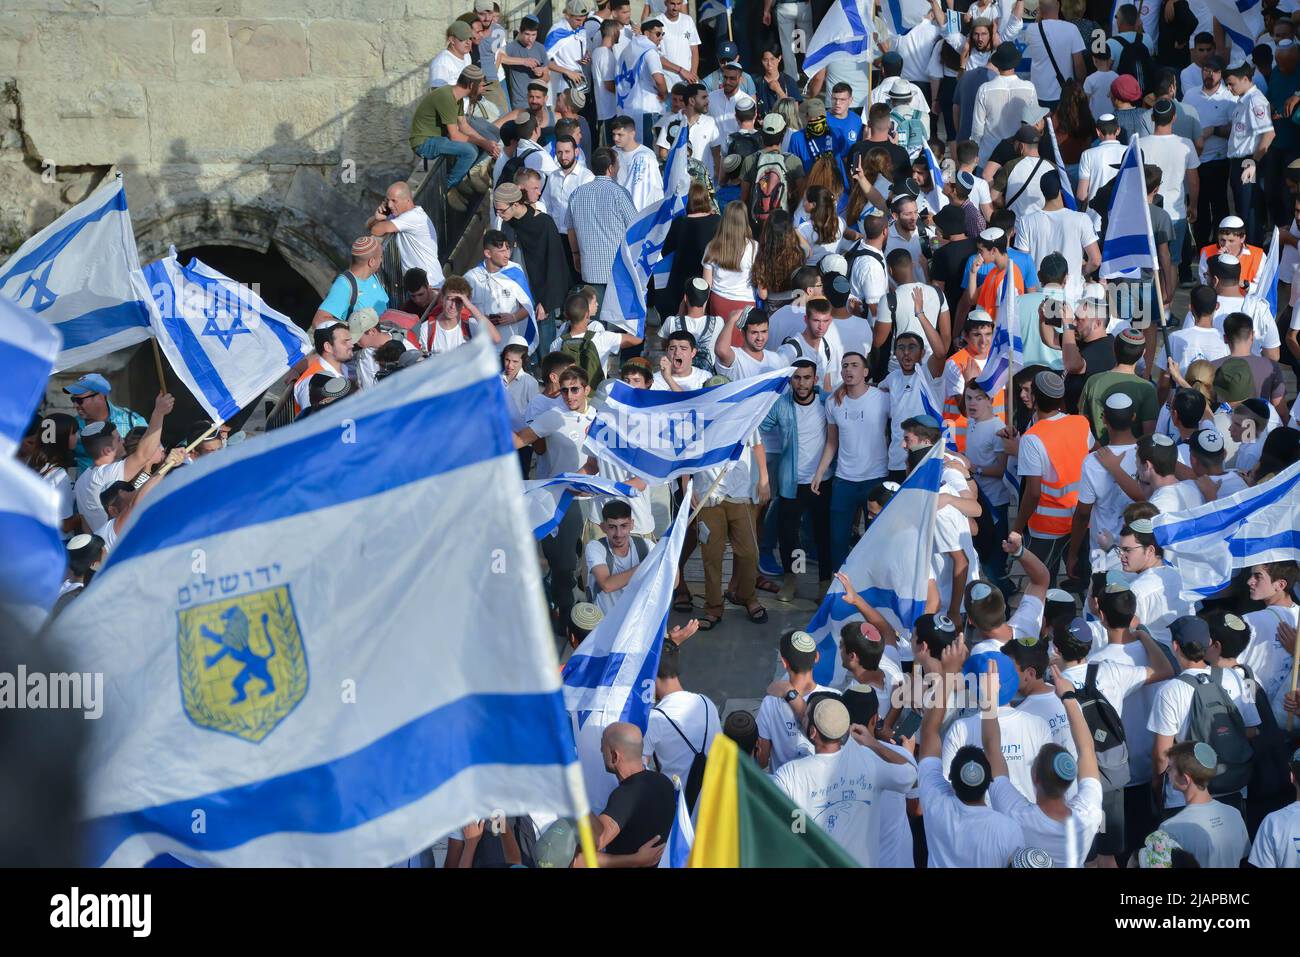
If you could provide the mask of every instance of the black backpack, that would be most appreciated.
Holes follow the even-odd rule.
[[[1291,793],[1289,762],[1290,753],[1285,733],[1278,725],[1267,695],[1262,689],[1248,666],[1239,664],[1247,682],[1254,691],[1254,703],[1259,713],[1260,721],[1257,735],[1249,740],[1253,753],[1252,770],[1248,787],[1250,796],[1269,798]]]
[[[693,745],[680,728],[663,710],[657,707],[653,709],[660,713],[684,741],[693,754],[693,758],[687,774],[686,780],[682,783],[688,812],[692,812],[702,786],[707,758],[705,751],[709,739],[708,730],[709,726],[708,705],[701,695],[696,695],[704,701],[706,724],[704,737],[698,749]],[[657,757],[655,762],[657,769],[659,764]]]
[[[1101,693],[1096,684],[1099,664],[1088,664],[1084,685],[1076,691],[1076,696],[1092,737],[1100,772],[1103,793],[1122,790],[1130,780],[1128,749],[1122,719],[1108,699]]]
[[[1143,87],[1152,75],[1152,62],[1151,53],[1141,39],[1130,41],[1116,35],[1113,39],[1120,45],[1122,52],[1115,70],[1118,75],[1130,75],[1135,77]]]
[[[649,545],[641,535],[633,534],[630,538],[631,543],[638,557],[638,564],[644,561],[648,553]],[[600,539],[605,552],[605,565],[612,575],[613,573],[615,557],[607,538]],[[588,574],[587,593],[587,601],[594,602],[598,587],[594,575]]]
[[[760,151],[762,147],[761,134],[756,130],[747,130],[730,133],[723,155],[738,155],[743,159]]]
[[[1240,713],[1223,687],[1223,668],[1211,668],[1209,677],[1180,674],[1176,679],[1192,686],[1194,690],[1186,740],[1211,745],[1218,758],[1215,778],[1211,781],[1209,789],[1212,796],[1222,796],[1236,793],[1249,784],[1252,775],[1253,751]]]
[[[601,384],[605,376],[600,354],[593,343],[594,333],[589,330],[580,337],[567,337],[562,340],[560,351],[572,357],[577,365],[585,371],[588,377],[588,384],[593,391]]]
[[[885,341],[879,346],[872,346],[869,357],[869,368],[872,379],[877,384],[881,383],[888,374],[890,362],[893,352],[893,344],[898,321],[897,315],[898,305],[898,298],[896,290],[891,289],[886,292],[885,299],[891,318],[888,335]]]

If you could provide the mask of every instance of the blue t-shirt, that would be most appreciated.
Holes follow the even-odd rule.
[[[849,151],[850,145],[833,128],[828,127],[827,133],[815,137],[805,129],[794,132],[790,137],[788,149],[790,153],[798,157],[804,166],[805,173],[810,172],[815,160],[824,153],[831,153],[835,156],[842,180],[847,188],[849,184],[844,164],[844,157]]]
[[[1030,254],[1012,247],[1008,252],[1009,259],[1020,269],[1026,290],[1037,287],[1039,283],[1035,265]],[[977,278],[981,283],[993,268],[992,263],[985,263],[980,266]],[[968,276],[972,264],[978,253],[967,259],[962,273],[963,279]]]
[[[850,111],[844,118],[836,118],[828,113],[827,118],[828,125],[840,144],[844,144],[846,151],[851,151],[853,145],[857,143],[861,137],[862,123],[860,116]]]
[[[372,308],[381,315],[388,307],[389,297],[381,282],[373,275],[357,282],[357,299],[353,310],[368,307]],[[352,293],[351,285],[345,276],[340,274],[334,281],[319,308],[342,321],[349,313],[349,305]]]

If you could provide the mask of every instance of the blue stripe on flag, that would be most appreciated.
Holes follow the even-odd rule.
[[[1207,535],[1225,533],[1232,526],[1247,519],[1254,513],[1275,503],[1291,494],[1300,480],[1300,471],[1288,481],[1281,482],[1260,494],[1229,506],[1211,511],[1201,516],[1181,521],[1172,521],[1155,527],[1154,534],[1157,541],[1164,549]]]
[[[32,414],[39,404],[44,395],[51,367],[50,360],[4,340],[0,340],[0,368],[3,372],[4,383],[7,390],[28,383],[33,387],[29,393],[25,388],[20,395],[6,394],[0,402],[0,437],[8,437],[16,444],[21,441],[31,421]]]
[[[165,315],[161,315],[162,324],[181,355],[182,361],[211,407],[216,411],[220,421],[227,421],[238,414],[240,408],[227,388],[221,375],[213,365],[205,350],[182,314],[183,310],[178,304]]]
[[[92,866],[101,866],[121,843],[135,834],[162,833],[196,851],[217,852],[277,833],[329,834],[355,828],[415,802],[470,768],[487,765],[560,766],[576,761],[572,738],[560,731],[569,726],[559,691],[535,694],[470,694],[418,717],[355,752],[321,764],[249,784],[131,812],[93,819],[87,825]],[[196,809],[222,825],[194,834],[192,824]]]
[[[48,608],[56,600],[65,568],[64,545],[56,530],[26,514],[0,510],[0,540],[4,546],[0,551],[0,604],[30,604]],[[51,566],[51,556],[57,557]]]
[[[571,687],[584,688],[594,688],[601,687],[606,673],[617,674],[626,656],[621,652],[612,652],[607,655],[594,656],[586,655],[573,655],[567,661],[562,672],[564,684]]]
[[[1272,550],[1300,550],[1300,530],[1292,529],[1259,538],[1233,538],[1229,540],[1230,554],[1237,559],[1245,559]]]
[[[477,382],[465,388],[385,410],[354,422],[357,433],[385,437],[382,450],[371,443],[343,443],[339,432],[331,428],[215,471],[155,500],[111,553],[112,564],[177,544],[327,508],[381,493],[436,474],[443,474],[512,452],[505,392],[499,378]],[[430,434],[437,435],[440,449],[437,460],[401,454],[403,449],[428,443]],[[221,507],[223,501],[255,502],[255,507],[234,512]],[[497,427],[487,428],[481,410],[484,404],[492,408]],[[352,477],[346,486],[318,478],[337,476],[343,469]]]
[[[53,325],[63,337],[62,351],[66,353],[74,349],[94,343],[121,332],[137,327],[150,328],[150,317],[148,308],[142,300],[132,300],[94,310]]]
[[[0,285],[11,276],[28,272],[40,264],[53,259],[88,225],[102,219],[107,215],[114,212],[126,212],[127,208],[125,191],[120,184],[118,188],[100,208],[91,211],[81,218],[67,225],[46,239],[42,244],[19,260],[7,262],[0,272]]]

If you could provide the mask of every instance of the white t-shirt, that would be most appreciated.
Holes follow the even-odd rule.
[[[1004,203],[1014,200],[1009,207],[1016,215],[1018,223],[1031,213],[1042,208],[1044,201],[1040,183],[1043,176],[1055,170],[1052,163],[1040,156],[1036,157],[1026,156],[1021,159],[1011,170],[1007,178],[1003,199]]]
[[[629,540],[626,555],[620,556],[611,548],[607,551],[613,558],[613,565],[609,566],[605,539],[598,539],[587,543],[584,553],[591,590],[594,595],[594,602],[606,616],[610,614],[625,589],[607,592],[600,589],[595,580],[594,570],[597,566],[605,565],[610,575],[615,575],[637,567],[641,561],[634,541]]]
[[[829,375],[832,388],[838,387],[841,380],[841,367],[844,350],[833,322],[819,345],[815,349],[801,334],[791,337],[797,345],[790,343],[780,344],[776,351],[786,365],[791,365],[798,358],[808,359],[816,363],[817,385],[825,387],[825,377]]]
[[[107,521],[108,517],[101,505],[100,496],[103,491],[115,482],[124,481],[125,459],[108,464],[93,466],[82,472],[74,486],[74,494],[78,509],[90,528],[97,529]]]
[[[935,408],[940,408],[942,402],[938,398],[941,386],[929,373],[924,365],[917,365],[910,376],[905,376],[901,370],[890,371],[881,385],[881,389],[888,392],[890,400],[890,438],[888,456],[888,466],[891,471],[904,470],[906,466],[907,453],[902,446],[902,423],[908,419],[926,413],[920,390],[927,389]]]
[[[462,57],[457,57],[448,49],[444,49],[432,58],[429,68],[429,85],[430,89],[448,85],[453,85],[459,78],[464,69],[472,65],[472,57],[469,53]]]
[[[780,307],[770,314],[769,321],[769,334],[766,348],[772,351],[776,351],[786,338],[800,335],[806,329],[806,312],[804,308],[791,303]]]
[[[1154,639],[1167,645],[1171,644],[1170,624],[1179,617],[1196,613],[1194,606],[1180,597],[1182,582],[1181,576],[1174,566],[1162,565],[1142,571],[1129,585],[1137,600],[1137,616],[1139,623],[1145,625]]]
[[[918,770],[920,795],[928,852],[928,860],[930,868],[1005,868],[1016,851],[1025,845],[1023,831],[1015,821],[984,804],[973,806],[963,804],[956,796],[945,775],[945,767],[937,757],[927,757],[920,760]]]
[[[1038,716],[1047,723],[1051,737],[1051,742],[1065,748],[1069,754],[1077,759],[1077,751],[1070,728],[1065,706],[1053,689],[1035,694],[1026,695],[1017,707],[1017,710]]]
[[[1229,297],[1220,295],[1217,300],[1216,311],[1213,320],[1214,328],[1222,337],[1225,317],[1235,312],[1243,312],[1251,317],[1255,336],[1252,346],[1252,354],[1261,355],[1263,348],[1280,348],[1280,335],[1274,318],[1269,312],[1266,302],[1254,297]],[[1194,328],[1194,321],[1189,312],[1184,319],[1183,329]]]
[[[787,763],[797,758],[814,753],[813,745],[803,734],[800,724],[786,701],[767,694],[760,703],[756,723],[758,737],[771,743],[768,771],[774,773]],[[820,692],[838,693],[833,688],[815,685],[812,691],[802,697],[805,701],[813,694]]]
[[[888,473],[886,427],[889,410],[889,397],[878,389],[869,386],[863,394],[855,399],[846,395],[838,405],[833,398],[828,399],[826,405],[827,419],[839,429],[839,446],[835,469],[836,478],[856,482],[882,478]]]
[[[691,156],[703,164],[712,179],[716,182],[718,178],[714,163],[712,148],[717,145],[720,149],[724,144],[720,140],[720,131],[717,121],[707,114],[702,114],[689,127],[687,147]],[[677,125],[686,121],[681,114],[674,113],[668,117],[661,127],[656,143],[656,147],[668,150],[672,147],[677,130]],[[673,136],[668,135],[671,127]]]
[[[1169,346],[1175,362],[1181,370],[1186,370],[1192,362],[1201,359],[1212,361],[1229,355],[1229,349],[1220,330],[1212,326],[1207,328],[1193,325],[1171,332],[1169,336]],[[1168,369],[1167,359],[1161,342],[1155,361],[1156,368]]]
[[[1059,19],[1050,19],[1026,25],[1018,37],[1025,42],[1025,54],[1031,59],[1030,80],[1037,89],[1040,101],[1058,101],[1061,96],[1061,85],[1057,78],[1056,68],[1067,81],[1073,77],[1073,55],[1085,53],[1082,35],[1075,23]],[[1052,68],[1054,56],[1056,69]]]
[[[547,35],[545,45],[548,63],[570,71],[581,73],[583,69],[582,61],[587,55],[587,36],[585,30],[580,27],[574,32],[563,19],[558,19]],[[568,88],[569,80],[559,73],[552,70],[550,78],[552,95],[556,95]]]
[[[422,268],[427,272],[430,286],[440,288],[445,280],[438,256],[437,241],[430,218],[423,208],[415,206],[396,216],[392,216],[389,220],[397,230],[396,241],[402,268],[404,272],[413,268]]]
[[[694,20],[685,13],[680,13],[675,21],[668,18],[666,14],[658,17],[663,27],[664,33],[660,43],[661,56],[674,64],[687,70],[691,69],[691,47],[699,45],[701,41]]]
[[[877,305],[888,290],[889,282],[883,257],[878,259],[871,252],[854,258],[850,270],[850,294],[867,306]]]
[[[1241,812],[1216,800],[1205,803],[1188,805],[1160,826],[1185,850],[1194,856],[1202,868],[1238,868],[1250,851],[1250,840]]]
[[[677,776],[684,787],[694,758],[693,749],[702,749],[705,754],[709,752],[713,740],[721,729],[721,722],[715,705],[708,697],[683,690],[671,693],[659,701],[649,713],[647,731],[643,740],[643,751],[649,767],[654,767],[651,756],[657,759],[660,771],[670,778]],[[668,719],[677,726],[690,742],[685,741]]]
[[[869,359],[872,348],[873,326],[869,320],[859,316],[850,314],[842,316],[834,316],[832,327],[845,352],[856,351]]]
[[[1125,145],[1116,140],[1108,140],[1100,143],[1096,146],[1084,151],[1081,155],[1078,170],[1078,182],[1088,181],[1088,190],[1085,198],[1089,207],[1088,212],[1095,229],[1101,226],[1101,215],[1091,210],[1090,204],[1104,186],[1116,176],[1126,150]]]
[[[837,253],[840,247],[845,225],[842,217],[837,217],[835,235],[828,237],[819,236],[814,225],[811,221],[807,221],[797,226],[797,231],[808,243],[810,251],[806,261],[808,265],[817,265],[825,256]]]
[[[1261,868],[1300,868],[1300,800],[1266,816],[1260,825],[1248,860],[1253,866]]]
[[[703,264],[710,266],[712,276],[711,291],[719,297],[741,302],[754,302],[754,296],[751,275],[752,266],[758,249],[757,242],[750,240],[742,257],[738,270],[732,270],[707,261]]]
[[[583,412],[572,412],[566,405],[562,408],[553,408],[539,414],[531,423],[532,430],[540,438],[546,438],[546,452],[538,458],[537,472],[538,478],[550,478],[563,473],[579,471],[588,456],[582,449],[588,429],[596,414],[595,410],[589,407]]]
[[[734,381],[757,376],[769,371],[773,371],[788,366],[779,355],[765,349],[759,359],[753,358],[740,347],[733,347],[733,364],[724,367],[719,359],[717,365],[720,373]]]
[[[637,211],[642,212],[664,197],[664,188],[657,158],[653,150],[643,145],[639,145],[629,153],[618,149],[617,182],[627,190]]]
[[[876,323],[893,324],[895,341],[901,333],[910,332],[922,337],[922,364],[927,363],[933,352],[920,321],[916,315],[914,291],[919,288],[922,292],[922,310],[925,317],[935,329],[939,329],[939,316],[948,311],[946,301],[933,286],[916,282],[900,286],[895,290],[896,300],[896,309],[890,309],[890,295],[882,296],[878,305]],[[888,371],[892,372],[900,368],[896,356],[890,355]]]
[[[651,41],[643,36],[635,36],[620,53],[615,75],[626,75],[632,77],[630,85],[616,82],[615,112],[632,116],[634,120],[639,114],[660,112],[662,105],[653,76],[657,74],[661,76],[665,75],[660,54]]]
[[[796,465],[796,476],[799,484],[807,484],[811,482],[826,444],[826,410],[821,396],[817,395],[808,404],[794,403],[798,441]]]
[[[973,467],[991,468],[1005,449],[998,433],[1006,427],[1000,419],[992,417],[981,422],[968,421],[967,432],[966,454]],[[1007,506],[1010,501],[1010,490],[1002,477],[993,478],[974,475],[975,481],[992,506]]]
[[[1072,813],[1066,821],[1058,821],[1048,816],[1005,777],[996,777],[989,791],[994,809],[1009,816],[1021,826],[1027,846],[1038,847],[1048,852],[1057,868],[1082,868],[1094,838],[1104,822],[1102,807],[1102,787],[1096,777],[1080,778],[1076,795],[1066,801]]]
[[[622,345],[622,333],[615,331],[595,330],[589,325],[585,333],[577,334],[569,333],[557,336],[551,345],[549,352],[560,352],[566,339],[585,339],[586,332],[591,332],[592,336],[590,346],[597,353],[602,370],[608,369],[609,358],[619,355]],[[579,355],[584,346],[575,346]]]
[[[1196,110],[1202,122],[1205,136],[1199,158],[1202,163],[1225,159],[1227,155],[1228,138],[1213,135],[1210,131],[1212,127],[1230,124],[1238,100],[1228,89],[1226,83],[1221,81],[1217,89],[1210,95],[1205,92],[1200,67],[1193,67],[1197,72],[1194,84],[1185,83],[1183,103]]]
[[[703,388],[705,382],[713,376],[706,371],[693,366],[686,373],[680,376],[674,376],[674,381],[680,391],[691,391]],[[657,371],[654,376],[651,383],[651,389],[657,391],[672,391],[664,377],[662,371]]]
[[[959,551],[963,553],[968,563],[967,583],[980,577],[980,561],[975,548],[968,518],[951,505],[939,508],[936,514],[934,529],[932,564],[932,574],[940,595],[941,607],[947,608],[952,598],[954,564],[951,554]]]
[[[1160,166],[1163,173],[1159,190],[1164,209],[1174,221],[1185,220],[1187,216],[1185,182],[1187,170],[1199,168],[1200,162],[1194,144],[1184,137],[1171,134],[1150,134],[1142,136],[1140,140],[1144,163]]]
[[[1148,722],[1148,729],[1155,735],[1169,735],[1176,744],[1186,739],[1195,691],[1191,685],[1181,680],[1172,679],[1162,683],[1157,691]],[[1236,669],[1223,669],[1223,689],[1239,710],[1246,728],[1259,727],[1260,719],[1253,703],[1253,694],[1248,690],[1241,674]],[[1166,808],[1185,806],[1185,800],[1182,794],[1174,789],[1167,774],[1164,786]],[[1186,668],[1181,674],[1190,675],[1199,680],[1203,675],[1210,681],[1211,667]]]
[[[530,403],[540,392],[539,384],[533,376],[521,370],[513,380],[507,381],[503,378],[510,409],[511,423],[511,430],[515,432],[522,431],[527,425],[525,414]]]
[[[1154,736],[1148,727],[1149,717],[1157,692],[1166,682],[1145,685],[1138,689],[1129,688],[1123,696],[1134,695],[1134,700],[1129,707],[1121,709],[1120,701],[1111,695],[1133,677],[1132,672],[1121,672],[1102,678],[1108,664],[1146,669],[1151,663],[1144,646],[1140,642],[1132,641],[1119,644],[1111,643],[1090,653],[1088,661],[1103,666],[1098,675],[1098,687],[1121,715],[1129,757],[1130,786],[1149,783],[1152,776],[1152,755]],[[1071,669],[1070,679],[1080,684],[1087,673],[1082,669]],[[1125,673],[1129,678],[1120,680]]]
[[[1272,130],[1271,107],[1263,92],[1256,86],[1252,86],[1244,95],[1238,98],[1232,117],[1232,128],[1229,136],[1227,153],[1229,158],[1243,158],[1253,155],[1260,138],[1266,133]]]
[[[1277,638],[1277,630],[1280,622],[1285,621],[1293,628],[1300,624],[1300,606],[1292,605],[1288,607],[1272,606],[1244,615],[1244,619],[1251,628],[1251,637],[1246,649],[1236,659],[1251,669],[1260,690],[1267,697],[1277,723],[1284,726],[1288,717],[1283,706],[1284,695],[1288,691],[1292,657]]]
[[[910,764],[896,764],[886,761],[851,739],[835,753],[809,755],[785,764],[774,775],[774,782],[863,867],[876,867],[879,861],[881,821],[885,792],[904,792],[916,783],[916,768]]]
[[[618,59],[615,48],[596,45],[591,49],[591,69],[595,95],[596,113],[598,121],[606,121],[617,115],[616,104],[616,93],[605,88],[605,81],[614,82]]]
[[[1113,81],[1118,78],[1118,74],[1112,70],[1094,72],[1086,77],[1083,83],[1083,89],[1089,100],[1090,109],[1094,118],[1113,111],[1113,105],[1110,95],[1110,87]]]
[[[1057,210],[1040,209],[1017,221],[1015,247],[1029,253],[1034,263],[1039,264],[1049,253],[1058,252],[1065,258],[1067,265],[1066,296],[1071,299],[1081,298],[1084,291],[1083,269],[1085,248],[1098,242],[1096,230],[1087,214],[1064,208]],[[1071,31],[1078,33],[1071,24]]]
[[[422,346],[428,346],[429,355],[439,355],[465,344],[480,333],[480,327],[477,319],[469,318],[464,322],[470,336],[465,335],[460,322],[456,322],[449,328],[445,328],[435,319],[426,320],[417,330],[417,336]],[[432,340],[428,337],[431,330],[433,334]]]
[[[661,338],[666,339],[670,332],[685,331],[690,332],[695,339],[700,352],[707,355],[716,365],[715,341],[725,324],[724,317],[707,315],[694,317],[683,315],[669,316],[663,320],[659,332]]]
[[[1034,800],[1035,792],[1032,777],[1032,765],[1042,747],[1051,741],[1051,734],[1046,722],[1036,715],[1005,706],[997,709],[1003,756],[1007,762],[1011,783],[1029,801]],[[982,716],[977,713],[955,720],[950,726],[943,740],[942,768],[949,771],[956,752],[966,744],[982,748],[981,726]]]
[[[1109,531],[1116,541],[1123,524],[1122,512],[1132,501],[1098,459],[1097,452],[1092,452],[1085,458],[1081,475],[1078,499],[1080,505],[1089,504],[1093,506],[1089,519],[1089,538],[1094,564],[1102,551],[1099,541],[1100,532]],[[1128,475],[1133,476],[1137,470],[1136,443],[1121,446],[1111,445],[1108,449],[1119,454],[1122,468]]]

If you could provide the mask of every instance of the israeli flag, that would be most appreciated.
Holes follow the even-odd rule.
[[[1140,279],[1142,269],[1156,269],[1155,247],[1150,220],[1145,177],[1140,147],[1140,136],[1133,135],[1114,182],[1109,206],[1099,274],[1102,279],[1123,278]]]
[[[24,437],[33,413],[44,396],[49,376],[60,350],[61,338],[57,329],[44,322],[29,310],[0,298],[0,369],[4,370],[4,388],[0,396],[0,458],[10,458]]]
[[[510,262],[503,268],[494,273],[488,272],[486,260],[480,264],[487,274],[489,282],[504,284],[514,295],[516,301],[526,302],[528,315],[525,324],[523,336],[528,345],[529,353],[536,352],[539,342],[539,335],[536,317],[536,307],[526,273],[522,266],[514,262]]]
[[[1223,28],[1229,39],[1248,57],[1252,52],[1257,39],[1264,31],[1261,0],[1205,0],[1205,4],[1212,16]]]
[[[673,221],[685,215],[687,198],[691,181],[687,166],[688,125],[683,122],[664,162],[664,198],[643,211],[629,227],[611,271],[611,282],[603,301],[599,318],[608,327],[621,328],[644,337],[646,313],[646,289],[651,275],[665,272],[658,267],[664,263],[662,250]]]
[[[5,544],[0,550],[0,618],[25,621],[34,632],[58,597],[67,562],[60,531],[59,497],[53,487],[28,467],[9,454],[0,455],[0,540]]]
[[[726,16],[734,10],[734,0],[706,0],[698,7],[697,20],[702,22]]]
[[[311,340],[292,320],[267,305],[254,290],[229,278],[195,259],[182,266],[173,247],[166,258],[148,265],[143,272],[151,294],[153,331],[174,372],[185,384],[214,422],[226,422],[287,374],[288,370],[313,351]]]
[[[803,71],[810,77],[834,60],[841,59],[863,60],[870,57],[872,46],[871,26],[872,0],[836,0],[817,27],[805,53]],[[891,0],[882,3],[882,15],[894,35],[901,35],[901,11],[897,12],[899,19],[894,23],[889,22],[888,10],[891,6]],[[893,7],[898,8],[898,0],[892,0]]]
[[[793,366],[711,388],[679,392],[639,389],[615,381],[603,407],[591,424],[584,449],[601,461],[626,470],[651,485],[664,484],[677,477],[739,459],[747,441],[777,399],[787,390]]]
[[[694,838],[694,828],[690,812],[687,808],[684,791],[684,782],[674,778],[677,795],[677,811],[666,842],[666,846],[658,864],[658,868],[686,868]]]
[[[1279,231],[1275,226],[1266,256],[1259,269],[1255,279],[1252,292],[1247,295],[1247,299],[1261,300],[1267,304],[1270,315],[1276,316],[1278,307],[1279,255]]]
[[[653,689],[663,640],[665,636],[678,563],[688,524],[692,483],[688,486],[669,533],[659,540],[642,561],[612,609],[578,647],[563,668],[562,677],[565,707],[576,715],[579,731],[592,719],[597,727],[623,721],[637,725],[644,734],[654,700]]]
[[[943,431],[947,451],[955,453],[959,451],[952,429],[948,427],[942,412],[933,398],[929,383],[923,377],[918,383],[918,391],[925,414],[929,416],[939,423]]]
[[[632,486],[599,476],[594,476],[578,473],[563,473],[549,479],[524,482],[524,495],[530,523],[535,538],[540,541],[554,533],[561,523],[576,495],[600,495],[630,498],[638,494],[638,490]]]
[[[922,153],[924,157],[932,179],[933,188],[921,197],[932,213],[937,213],[945,204],[943,193],[945,182],[941,168],[934,155],[928,143],[922,142]]]
[[[147,289],[143,281],[122,179],[115,178],[24,243],[0,269],[0,296],[22,305],[59,330],[63,347],[54,365],[54,372],[85,363],[150,338],[151,331]]]
[[[1064,206],[1073,211],[1078,211],[1077,201],[1074,195],[1074,190],[1066,169],[1058,163],[1056,168],[1061,184],[1061,196]],[[1049,114],[1047,118],[1047,127],[1053,155],[1059,160],[1061,156],[1053,121]]]
[[[1015,267],[1009,262],[1004,274],[1002,286],[1000,291],[995,325],[989,355],[977,382],[991,398],[1007,384],[1014,366],[1023,364],[1023,344],[1019,332],[1017,297],[1014,275]]]
[[[917,464],[895,495],[874,519],[839,571],[848,576],[858,594],[901,631],[910,630],[924,611],[931,571],[935,517],[942,478],[944,447],[936,444],[925,458]],[[845,673],[837,649],[840,630],[845,623],[862,618],[857,610],[843,599],[844,589],[836,579],[806,629],[817,643],[820,657],[813,671],[814,680],[822,685],[840,687]]]
[[[1238,569],[1264,563],[1300,560],[1300,462],[1264,483],[1184,511],[1158,514],[1152,520],[1156,540],[1164,548],[1173,550],[1174,562],[1183,580],[1182,597],[1188,600],[1199,600],[1218,593],[1229,584],[1233,573]]]
[[[166,853],[188,864],[243,866],[383,866],[404,860],[466,822],[493,814],[549,813],[569,817],[587,812],[527,515],[495,348],[482,337],[328,407],[309,419],[182,468],[134,512],[105,568],[53,624],[51,641],[81,668],[105,673],[106,706],[87,760],[88,864],[133,867]]]
[[[582,29],[574,29],[562,20],[551,27],[544,40],[544,46],[548,53],[561,43],[576,36],[581,38],[585,35]]]

